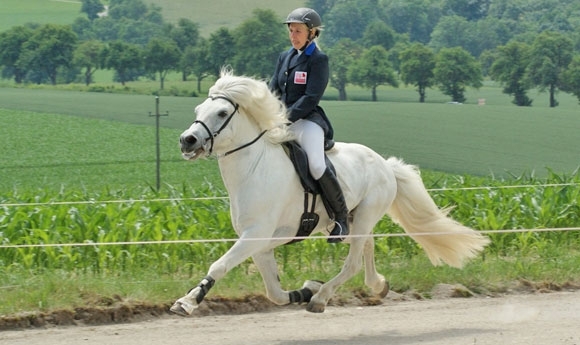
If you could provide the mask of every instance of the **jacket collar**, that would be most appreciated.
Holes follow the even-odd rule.
[[[317,46],[316,47],[316,42],[313,41],[308,45],[304,51],[304,53],[308,56],[312,55]]]
[[[308,45],[302,53],[306,54],[306,56],[311,56],[316,48],[317,47],[316,42],[313,41]],[[295,50],[293,47],[288,50],[288,55],[292,55],[291,53]]]

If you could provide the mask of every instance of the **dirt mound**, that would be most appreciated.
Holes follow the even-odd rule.
[[[24,313],[16,315],[0,317],[0,330],[32,328],[40,328],[52,326],[93,325],[134,322],[159,317],[170,314],[169,309],[172,303],[160,304],[150,304],[139,302],[124,301],[117,297],[112,299],[107,303],[98,303],[104,305],[100,305],[75,308],[71,310],[57,310],[49,312]],[[197,316],[233,314],[241,314],[267,311],[280,307],[275,305],[262,295],[257,295],[236,299],[230,299],[222,297],[207,298],[192,315]]]
[[[114,296],[110,298],[105,297],[98,300],[91,299],[87,301],[87,307],[80,307],[69,310],[57,310],[48,312],[25,313],[9,316],[0,316],[0,331],[31,328],[46,328],[56,326],[95,325],[136,322],[170,315],[169,309],[172,302],[160,304],[148,304],[143,302],[127,301],[118,296]],[[572,291],[580,289],[580,285],[571,283],[560,285],[549,283],[536,283],[525,280],[521,280],[514,283],[512,287],[500,293],[481,293],[477,294],[460,285],[439,284],[433,288],[431,292],[423,294],[413,291],[408,291],[401,293],[390,291],[386,298],[395,301],[452,298],[464,298],[486,296],[502,294],[543,293],[563,290]],[[265,312],[283,308],[288,309],[302,309],[305,305],[295,305],[277,306],[262,295],[251,295],[241,298],[209,297],[193,312],[192,317],[201,317],[211,315],[221,315],[246,314],[256,312]],[[383,300],[361,289],[353,291],[349,294],[337,296],[330,301],[328,305],[343,306],[367,306],[383,304]]]

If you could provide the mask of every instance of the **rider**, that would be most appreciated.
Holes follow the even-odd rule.
[[[284,23],[288,28],[290,41],[292,45],[291,49],[280,54],[277,63],[275,72],[270,82],[269,86],[272,92],[277,93],[288,109],[288,117],[291,122],[289,129],[308,156],[309,168],[311,174],[319,183],[322,193],[327,200],[334,215],[335,226],[330,234],[329,243],[341,242],[349,234],[348,221],[348,210],[343,193],[336,176],[326,165],[324,151],[333,147],[333,129],[327,116],[319,104],[329,80],[328,57],[317,47],[316,40],[321,31],[322,21],[317,12],[309,8],[298,8],[289,13]]]

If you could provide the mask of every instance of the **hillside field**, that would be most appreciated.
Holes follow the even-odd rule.
[[[323,106],[333,121],[337,140],[364,144],[386,156],[398,156],[421,168],[455,174],[469,174],[481,176],[510,177],[526,174],[545,176],[548,168],[557,173],[571,174],[580,164],[577,148],[580,147],[580,137],[576,134],[580,124],[577,107],[568,99],[569,105],[556,108],[536,107],[521,108],[503,104],[488,104],[481,106],[473,104],[455,105],[443,103],[371,102],[361,101],[324,101]],[[54,175],[49,170],[70,164],[90,163],[86,173],[94,173],[98,164],[107,164],[108,169],[116,169],[131,161],[154,162],[154,119],[148,115],[155,110],[155,96],[9,88],[0,90],[0,103],[3,107],[1,137],[2,146],[8,148],[25,143],[29,145],[42,145],[37,149],[26,148],[7,150],[0,166],[4,169],[2,185],[8,186],[12,178],[18,179],[22,176],[17,167],[35,167],[35,174]],[[160,97],[160,111],[170,113],[159,122],[163,128],[162,159],[192,168],[189,164],[181,161],[177,144],[179,134],[193,122],[193,108],[205,98],[173,97]],[[53,160],[44,167],[42,162],[48,156],[42,150],[55,151]],[[117,156],[96,154],[104,145]],[[135,131],[142,132],[135,138],[127,135]],[[65,154],[72,150],[82,150],[81,154]],[[138,148],[122,144],[138,142]],[[85,157],[86,161],[78,162],[78,157]],[[118,133],[120,126],[127,128]],[[129,146],[133,150],[124,152]],[[114,135],[108,128],[115,129]]]
[[[251,17],[253,10],[257,8],[274,10],[283,19],[292,9],[303,6],[304,1],[292,0],[288,1],[250,0],[236,0],[236,5],[232,6],[232,0],[217,0],[213,1],[193,0],[145,0],[144,3],[154,4],[162,8],[162,15],[166,21],[175,23],[181,18],[186,18],[200,24],[200,32],[204,38],[222,26],[232,29],[236,27],[245,20]],[[0,13],[0,32],[8,29],[14,26],[32,22],[44,24],[44,23],[71,24],[80,14],[81,2],[72,0],[2,0],[2,9]]]

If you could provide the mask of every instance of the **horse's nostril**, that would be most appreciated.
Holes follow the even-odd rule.
[[[190,144],[194,144],[198,141],[197,140],[194,136],[190,135],[184,137],[183,138],[182,136],[180,140],[183,145],[183,143]]]

